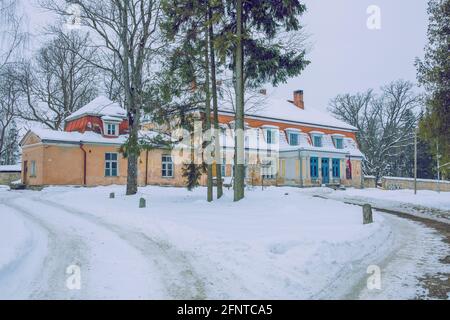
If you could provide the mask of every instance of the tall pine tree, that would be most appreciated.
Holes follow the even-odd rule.
[[[449,57],[450,47],[450,0],[429,0],[428,5],[429,20],[428,33],[428,43],[425,49],[425,56],[423,60],[416,63],[419,82],[425,87],[427,94],[425,114],[420,124],[421,133],[424,138],[434,145],[432,151],[436,154],[437,145],[442,156],[441,160],[441,164],[450,162],[450,61]],[[450,166],[442,168],[442,172],[446,172],[447,177],[450,173]]]

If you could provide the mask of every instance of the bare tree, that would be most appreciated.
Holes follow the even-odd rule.
[[[17,0],[0,0],[0,70],[6,67],[8,64],[13,63],[17,60],[18,54],[23,46],[26,39],[26,33],[24,33],[21,26],[22,22],[22,17],[17,14]]]
[[[19,101],[20,94],[17,81],[14,75],[15,71],[12,65],[7,66],[9,67],[3,67],[0,71],[0,159],[4,158],[6,154],[11,154],[13,150],[17,148],[17,136],[12,135],[12,131],[16,130],[15,126],[16,112]]]
[[[49,128],[62,131],[65,118],[93,99],[97,93],[96,84],[96,69],[89,61],[95,58],[95,50],[88,48],[88,36],[72,31],[65,33],[61,30],[56,30],[56,37],[45,45],[31,62],[23,62],[18,75],[24,100],[23,106],[20,110],[19,114],[22,119],[41,123]]]
[[[397,161],[397,158],[405,155],[404,150],[412,144],[414,132],[417,122],[418,108],[421,103],[421,96],[414,93],[412,83],[400,80],[382,87],[379,97],[371,90],[353,95],[349,94],[339,95],[330,102],[330,111],[340,119],[358,128],[357,139],[358,144],[365,157],[363,168],[365,173],[374,175],[378,178],[385,174],[391,174],[398,171],[392,170],[392,164]]]
[[[151,80],[152,66],[158,53],[163,47],[159,33],[160,2],[156,0],[115,0],[107,1],[75,0],[62,2],[55,0],[42,0],[43,6],[56,12],[65,17],[71,15],[65,11],[68,4],[79,7],[81,24],[95,32],[96,49],[109,58],[102,59],[95,65],[110,74],[123,86],[124,100],[124,105],[127,109],[129,125],[129,137],[122,149],[128,161],[127,194],[131,195],[137,193],[137,167],[140,150],[138,139],[139,124],[142,110],[144,106],[144,98],[143,89],[147,81]],[[119,61],[121,66],[117,71],[111,63],[111,57]]]

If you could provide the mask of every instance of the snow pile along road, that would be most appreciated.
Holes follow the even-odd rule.
[[[416,196],[413,190],[406,189],[404,190],[386,190],[369,188],[363,189],[357,189],[351,188],[344,190],[335,190],[328,188],[309,188],[301,191],[306,194],[319,195],[330,199],[334,199],[357,204],[369,203],[379,208],[384,209],[398,211],[421,217],[427,218],[446,223],[450,223],[450,192],[438,192],[426,190],[418,190]]]

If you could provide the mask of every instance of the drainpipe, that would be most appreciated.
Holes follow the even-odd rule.
[[[80,149],[82,150],[83,154],[83,185],[86,185],[86,181],[87,163],[87,155],[86,151],[83,147],[83,143],[81,141],[80,144]]]
[[[148,155],[149,151],[147,149],[146,151],[146,158],[145,173],[145,185],[148,185]]]
[[[299,149],[299,161],[300,169],[299,167],[300,177],[300,187],[303,187],[303,177],[302,162],[303,162],[302,160],[301,153],[301,149]]]

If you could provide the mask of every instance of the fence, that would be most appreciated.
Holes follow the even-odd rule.
[[[381,182],[382,188],[387,190],[410,189],[414,189],[414,178],[386,177],[382,177]],[[426,190],[441,191],[450,192],[450,181],[444,180],[436,181],[438,180],[424,179],[417,179],[417,190]]]

